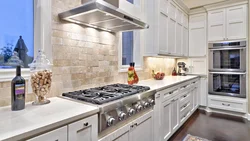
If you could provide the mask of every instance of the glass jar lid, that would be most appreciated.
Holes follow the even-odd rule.
[[[29,66],[31,69],[38,68],[45,69],[51,67],[52,65],[49,60],[46,56],[44,52],[45,51],[39,50],[36,59],[35,58],[31,64],[29,64]]]

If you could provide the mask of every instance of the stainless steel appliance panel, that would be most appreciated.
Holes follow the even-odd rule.
[[[209,72],[209,94],[218,95],[230,96],[235,97],[246,98],[246,75],[245,73],[241,73],[223,72]]]
[[[245,72],[246,70],[246,49],[245,47],[237,48],[233,48],[230,47],[226,48],[222,48],[210,49],[209,52],[209,58],[210,56],[209,63],[209,71],[215,71],[226,72],[224,71],[231,72]]]

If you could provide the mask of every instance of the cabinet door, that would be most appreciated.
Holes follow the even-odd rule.
[[[161,135],[162,139],[160,140],[166,140],[170,137],[171,133],[171,125],[172,119],[171,121],[172,116],[171,107],[171,101],[166,101],[162,103],[160,114],[161,114],[161,128],[162,132]]]
[[[73,123],[68,125],[68,141],[97,141],[98,135],[98,122],[97,115],[96,115],[89,117],[79,121]]]
[[[67,126],[63,126],[65,127],[62,127],[58,129],[56,129],[52,131],[46,133],[33,138],[26,141],[67,141]]]
[[[167,49],[167,34],[168,28],[167,30],[168,19],[167,15],[166,15],[162,13],[160,13],[159,20],[159,44],[160,54],[167,54],[168,50]]]
[[[118,129],[106,136],[98,140],[99,141],[129,141],[130,139],[130,131],[129,133],[130,129],[130,124],[128,124]]]
[[[226,13],[225,9],[220,9],[218,10],[209,11],[208,14],[208,40],[210,41],[214,41],[225,40],[226,36],[225,38],[225,28],[226,30],[225,21],[225,17],[226,17],[225,13]]]
[[[247,30],[247,20],[246,5],[240,5],[242,6],[237,6],[228,8],[226,9],[227,13],[227,39],[241,39],[246,38]]]
[[[133,125],[136,125],[129,131],[131,131],[130,136],[131,134],[131,141],[152,141],[154,140],[153,131],[154,127],[153,129],[153,111],[150,111],[150,112],[137,119],[134,122],[133,120]]]
[[[193,109],[197,108],[198,106],[198,86],[195,86],[192,93],[193,93]]]
[[[189,71],[193,74],[202,74],[206,75],[207,73],[207,67],[206,58],[193,58],[189,60],[191,61],[190,64],[191,64],[190,69]]]
[[[169,0],[160,0],[160,12],[167,14],[168,14],[168,8]]]
[[[184,56],[188,56],[188,29],[185,27],[183,27],[182,36],[183,40],[182,38],[182,47],[183,49],[182,48]]]
[[[200,100],[200,105],[203,106],[207,106],[207,95],[208,97],[207,87],[208,83],[207,82],[207,78],[201,78],[200,81],[200,86],[199,93],[200,97],[198,98],[200,98],[199,102]]]
[[[171,124],[171,128],[172,132],[174,132],[178,129],[179,125],[179,111],[180,113],[179,106],[179,98],[175,98],[171,100],[171,111],[172,115]]]
[[[168,39],[168,47],[167,45],[168,49],[168,53],[174,55],[175,55],[176,51],[176,21],[174,19],[170,18],[169,17],[168,24],[168,37],[167,35]]]
[[[206,13],[202,14],[199,14],[190,16],[189,23],[189,56],[195,57],[206,56],[206,49],[207,44],[206,39]]]
[[[182,25],[179,23],[177,23],[176,26],[176,44],[175,42],[176,46],[176,54],[180,56],[184,56],[182,45]]]

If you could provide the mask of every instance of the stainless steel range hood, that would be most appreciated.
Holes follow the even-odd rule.
[[[119,0],[92,0],[85,3],[81,6],[70,10],[59,14],[59,17],[64,20],[75,23],[80,24],[107,31],[112,32],[125,31],[150,28],[149,27],[149,25],[132,16],[127,14],[121,10],[119,8]]]

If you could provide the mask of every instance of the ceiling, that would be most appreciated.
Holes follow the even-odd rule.
[[[192,8],[198,7],[206,5],[220,2],[226,1],[228,0],[183,0],[184,2],[188,7],[189,8],[191,9]]]

